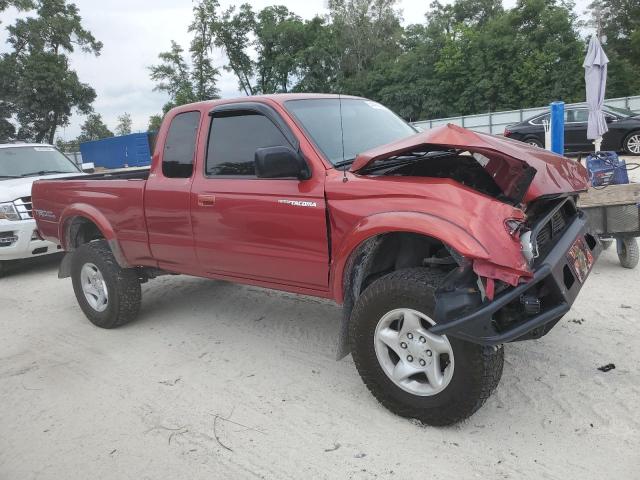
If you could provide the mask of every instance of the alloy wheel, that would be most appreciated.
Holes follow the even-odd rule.
[[[82,267],[80,274],[81,285],[85,298],[90,306],[97,312],[103,312],[108,307],[108,290],[102,274],[95,264],[91,263],[85,263]]]
[[[632,135],[630,138],[629,137],[626,143],[626,147],[629,152],[635,154],[640,154],[640,133]]]
[[[400,388],[414,395],[421,396],[432,396],[444,390],[452,379],[454,368],[454,358],[452,346],[446,336],[434,335],[427,330],[436,323],[425,314],[412,309],[400,308],[386,313],[378,322],[374,337],[375,352],[379,363],[386,375]]]

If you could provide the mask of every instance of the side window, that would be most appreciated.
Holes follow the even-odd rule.
[[[200,112],[187,112],[176,115],[172,121],[169,129],[165,143],[162,161],[162,172],[165,177],[174,178],[187,178],[191,177],[193,171],[194,155],[196,147],[196,139],[200,118]]]
[[[573,122],[588,122],[588,110],[586,109],[576,109],[578,110],[574,110],[574,117]]]
[[[537,125],[542,125],[544,121],[550,122],[550,114],[546,114],[542,116],[534,119],[534,120],[531,121],[532,124]]]
[[[232,114],[213,116],[209,136],[206,164],[206,175],[255,176],[254,160],[255,152],[258,148],[277,146],[290,146],[288,142],[280,130],[275,126],[273,122],[263,115],[251,112],[236,112]]]

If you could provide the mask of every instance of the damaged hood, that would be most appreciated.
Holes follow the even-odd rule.
[[[359,154],[351,166],[350,171],[355,173],[362,170],[374,162],[412,152],[456,149],[472,153],[476,159],[492,176],[505,195],[515,203],[527,202],[543,195],[549,195],[578,192],[587,189],[588,176],[585,168],[577,162],[543,149],[534,147],[511,139],[472,131],[452,124],[447,124],[370,150]]]

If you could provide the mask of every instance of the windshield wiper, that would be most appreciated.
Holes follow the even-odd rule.
[[[20,176],[10,175],[0,175],[0,178],[21,178]]]
[[[343,160],[339,162],[334,163],[334,167],[337,168],[338,168],[351,165],[355,160],[357,158],[355,157],[352,158]]]
[[[42,171],[33,172],[22,174],[21,173],[21,177],[25,177],[38,175],[55,174],[73,173],[74,172],[69,172],[54,170],[40,170]]]

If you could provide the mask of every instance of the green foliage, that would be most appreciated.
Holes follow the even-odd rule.
[[[601,31],[606,37],[605,50],[609,58],[607,92],[609,96],[624,96],[632,94],[637,94],[640,90],[640,2],[632,0],[602,0],[594,2],[590,6],[593,17],[592,27],[597,27],[598,16],[600,19]]]
[[[224,68],[228,71],[232,71],[238,79],[239,89],[247,95],[252,95],[256,93],[253,86],[254,64],[249,55],[249,49],[252,44],[249,35],[254,31],[256,22],[255,15],[250,4],[245,3],[240,6],[238,13],[235,12],[235,6],[229,7],[220,17],[216,16],[210,18],[214,37],[214,45],[223,49],[228,59],[228,63]]]
[[[78,143],[97,140],[114,136],[113,132],[111,132],[103,121],[101,115],[94,113],[90,113],[81,127],[81,132],[76,141]]]
[[[118,117],[118,123],[115,130],[115,134],[119,136],[131,134],[132,130],[132,119],[129,113],[125,112],[124,114]]]
[[[157,83],[154,90],[166,92],[169,96],[169,100],[162,108],[164,114],[174,107],[194,102],[219,98],[219,91],[216,85],[219,72],[213,65],[210,55],[213,42],[214,26],[211,20],[217,18],[216,8],[220,7],[217,0],[201,0],[193,7],[194,18],[188,29],[193,35],[189,51],[191,58],[190,65],[185,57],[183,48],[172,39],[170,51],[159,53],[160,64],[149,67],[151,79]],[[156,114],[148,120],[155,126],[157,121]]]
[[[162,122],[162,118],[164,118],[160,115],[152,115],[149,119],[148,131],[151,132],[157,132],[160,128]]]
[[[227,57],[225,69],[236,74],[239,90],[248,95],[287,92],[335,92],[365,96],[384,103],[408,120],[450,116],[543,105],[557,99],[571,102],[584,100],[584,73],[582,65],[586,47],[572,4],[566,0],[518,0],[513,8],[504,9],[502,0],[458,0],[446,5],[437,0],[432,3],[423,23],[404,26],[395,0],[328,0],[329,14],[305,21],[283,6],[270,6],[256,12],[248,2],[218,13],[218,0],[208,0],[207,5],[195,8],[192,32],[201,31],[198,46],[220,47]],[[629,0],[597,0],[602,12],[603,31],[610,38],[606,48],[611,60],[608,96],[636,95],[640,90],[640,2]],[[169,84],[178,86],[190,73],[180,66],[181,50],[170,57],[176,79]]]
[[[4,135],[31,140],[53,142],[57,128],[68,124],[73,109],[85,114],[91,111],[91,105],[96,95],[94,89],[80,81],[75,71],[69,68],[68,54],[79,48],[83,51],[99,55],[102,44],[95,39],[91,33],[82,27],[79,11],[74,4],[67,4],[65,0],[36,0],[32,2],[10,2],[22,7],[34,7],[34,16],[20,18],[7,28],[9,35],[7,40],[10,50],[0,56],[0,69],[3,73],[3,94],[0,103],[0,128]],[[19,126],[17,133],[6,127],[7,118],[15,118]]]
[[[190,49],[192,61],[191,82],[194,95],[197,100],[206,100],[219,98],[219,91],[216,85],[216,79],[219,75],[219,70],[213,66],[210,56],[213,35],[212,26],[210,22],[210,18],[215,18],[216,10],[219,7],[218,0],[201,0],[194,8],[194,19],[188,30],[194,34],[191,44]]]
[[[182,105],[196,101],[196,97],[194,91],[192,82],[190,69],[183,56],[184,50],[175,41],[171,41],[171,50],[167,52],[163,52],[158,55],[162,63],[150,67],[150,78],[156,82],[155,90],[165,92],[169,95],[170,99],[169,103],[163,108],[165,112],[177,105]]]

